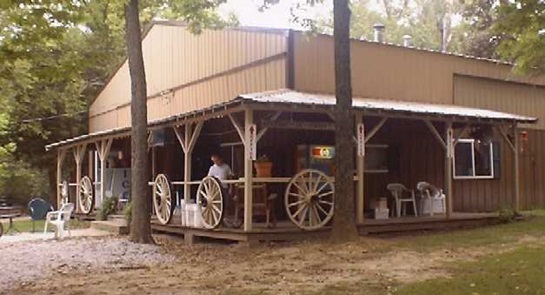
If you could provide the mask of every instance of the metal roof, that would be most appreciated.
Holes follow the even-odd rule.
[[[435,104],[378,99],[353,97],[353,107],[360,110],[399,113],[428,115],[453,117],[460,119],[473,119],[497,121],[515,121],[521,123],[535,123],[537,118],[483,109],[441,104]],[[335,96],[323,94],[314,94],[294,91],[290,89],[280,90],[241,95],[240,98],[250,101],[261,103],[273,103],[328,106],[334,106],[336,101]]]
[[[536,118],[482,109],[458,106],[399,101],[378,99],[373,99],[353,97],[353,108],[369,112],[415,115],[425,115],[441,117],[449,117],[461,120],[480,120],[527,123],[536,123]],[[149,127],[158,127],[180,121],[209,114],[245,103],[269,104],[273,103],[289,105],[333,107],[336,101],[335,96],[324,94],[314,94],[294,91],[290,89],[280,89],[278,90],[258,93],[244,94],[236,98],[224,103],[150,122]],[[129,135],[131,127],[123,127],[96,132],[76,137],[45,146],[49,150],[63,146],[76,144],[106,137],[121,137]]]

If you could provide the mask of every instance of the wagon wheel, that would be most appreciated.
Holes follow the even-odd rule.
[[[288,184],[285,194],[285,203],[287,214],[291,221],[300,228],[306,230],[312,230],[321,228],[329,222],[333,216],[334,200],[334,185],[331,179],[324,173],[317,170],[307,169],[296,174]]]
[[[94,192],[94,188],[91,180],[88,176],[84,176],[80,181],[79,194],[78,193],[79,203],[79,208],[82,213],[86,214],[90,214],[93,208],[95,199]]]
[[[169,179],[163,174],[159,174],[156,178],[154,183],[153,190],[153,200],[154,210],[158,220],[162,224],[168,224],[173,214],[172,197]]]
[[[224,212],[224,199],[222,190],[220,182],[214,177],[206,176],[202,181],[198,188],[197,195],[197,202],[201,207],[202,220],[205,227],[210,228],[214,228],[218,227],[222,220]]]

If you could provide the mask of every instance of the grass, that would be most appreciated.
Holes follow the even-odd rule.
[[[449,274],[449,278],[441,278],[403,285],[398,282],[382,280],[371,282],[361,281],[357,283],[329,285],[317,292],[310,294],[367,294],[371,295],[388,294],[415,295],[437,294],[448,295],[468,294],[472,295],[493,294],[545,294],[545,252],[542,245],[514,244],[522,238],[530,236],[536,238],[545,237],[545,210],[526,212],[528,217],[525,221],[480,228],[419,236],[409,238],[405,237],[397,239],[389,246],[387,251],[408,250],[421,252],[448,249],[459,249],[469,247],[483,247],[507,244],[515,245],[512,251],[496,254],[491,254],[470,262],[448,262],[441,268]]]
[[[452,268],[453,277],[425,281],[404,286],[392,293],[405,295],[414,294],[444,294],[442,295],[466,294],[545,294],[545,280],[542,279],[545,272],[545,253],[542,248],[530,247],[522,247],[511,252],[495,255],[491,255],[475,262],[460,263]]]
[[[417,251],[427,251],[435,249],[444,248],[453,249],[467,247],[483,247],[491,245],[511,243],[515,242],[525,235],[529,235],[537,237],[541,237],[545,236],[545,210],[525,212],[527,220],[523,222],[514,222],[512,223],[466,230],[460,230],[452,232],[417,236],[413,238],[405,238],[397,243],[395,243],[395,247],[408,248]]]
[[[33,227],[32,220],[28,219],[29,220],[15,220],[13,223],[14,228],[20,232],[32,232]],[[73,229],[81,228],[85,228],[89,227],[89,222],[80,221],[76,219],[70,221],[70,228]],[[34,228],[36,232],[43,232],[45,221],[40,220],[34,222]],[[3,220],[4,233],[8,230],[9,224]],[[50,231],[53,228],[48,227]]]

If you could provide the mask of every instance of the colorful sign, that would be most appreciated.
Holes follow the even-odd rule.
[[[334,147],[330,146],[312,146],[311,149],[311,157],[317,159],[333,159],[335,155],[335,151]]]
[[[357,156],[360,157],[366,156],[365,155],[365,130],[364,125],[363,123],[359,123],[357,126]]]

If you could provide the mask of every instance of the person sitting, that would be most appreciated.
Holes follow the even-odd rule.
[[[214,154],[211,156],[211,160],[213,163],[209,170],[208,175],[209,176],[215,177],[221,181],[227,180],[233,176],[232,170],[231,169],[229,165],[224,162],[221,156],[217,154]],[[228,186],[226,184],[222,184],[223,188]]]
[[[215,177],[220,181],[222,188],[222,194],[224,197],[224,209],[226,213],[228,208],[233,206],[231,200],[235,197],[233,192],[227,183],[224,183],[225,180],[233,179],[234,175],[229,165],[224,162],[222,157],[218,154],[212,154],[211,159],[213,165],[209,169],[208,176]],[[237,227],[239,221],[235,220],[230,220],[224,213],[223,223],[225,226],[232,227]]]

